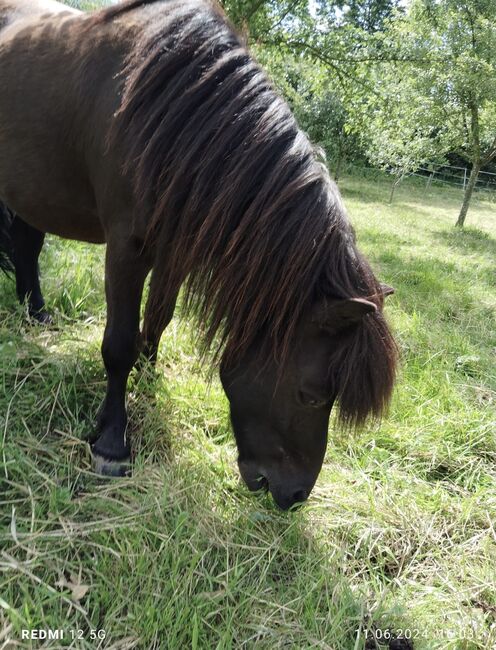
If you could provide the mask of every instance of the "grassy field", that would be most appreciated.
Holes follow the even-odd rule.
[[[156,377],[132,373],[129,397],[132,441],[137,454],[132,478],[107,480],[92,474],[87,441],[104,388],[104,375],[99,350],[105,315],[102,275],[103,249],[49,239],[41,261],[45,294],[58,328],[27,327],[10,281],[0,279],[0,648],[26,647],[219,649],[236,648],[322,648],[350,650],[365,648],[364,635],[368,630],[367,648],[496,648],[496,204],[477,200],[468,216],[469,227],[463,233],[452,228],[461,198],[459,192],[404,184],[389,206],[387,182],[345,178],[341,188],[361,244],[381,279],[397,288],[386,309],[402,349],[402,371],[388,419],[350,438],[333,425],[325,465],[307,506],[294,513],[278,512],[268,496],[251,496],[239,481],[226,401],[218,382],[197,360],[194,327],[176,317],[163,338]],[[21,640],[23,628],[63,629],[64,641]],[[400,633],[415,637],[412,645],[387,639]],[[372,633],[383,643],[374,646]]]

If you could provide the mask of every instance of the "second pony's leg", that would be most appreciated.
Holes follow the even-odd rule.
[[[105,272],[105,286],[107,306],[107,321],[102,346],[102,354],[107,374],[107,386],[106,395],[98,417],[98,435],[92,447],[95,470],[102,474],[117,476],[125,474],[129,467],[130,449],[126,436],[127,417],[126,406],[126,390],[128,376],[137,358],[141,343],[139,328],[140,306],[144,282],[150,265],[132,240],[127,241],[118,235],[115,239],[110,239],[107,245]]]
[[[44,308],[45,304],[40,288],[38,258],[44,242],[45,234],[34,228],[15,215],[10,228],[10,235],[12,247],[12,259],[15,269],[17,297],[22,304],[27,301],[29,316],[41,323],[49,323],[51,318]]]

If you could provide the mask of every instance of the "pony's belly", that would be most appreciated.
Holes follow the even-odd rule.
[[[93,189],[82,166],[75,160],[75,156],[68,152],[50,148],[50,143],[41,138],[34,137],[23,139],[19,130],[16,138],[4,137],[0,128],[0,198],[25,221],[42,232],[48,232],[66,238],[94,242],[104,241],[105,237],[103,227],[98,215]]]
[[[30,198],[17,196],[7,193],[1,197],[10,208],[20,215],[22,219],[34,227],[43,232],[54,234],[63,238],[71,239],[93,243],[105,243],[105,233],[99,218],[95,212],[80,207],[84,202],[78,203],[77,198],[70,204],[56,204],[49,200],[45,201],[40,199],[35,202]]]

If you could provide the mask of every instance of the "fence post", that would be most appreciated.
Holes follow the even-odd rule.
[[[465,191],[467,179],[467,170],[468,169],[464,168],[464,176],[463,187]]]

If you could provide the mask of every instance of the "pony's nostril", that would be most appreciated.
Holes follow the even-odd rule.
[[[279,492],[277,489],[272,491],[272,495],[277,505],[283,510],[297,510],[305,502],[309,495],[309,491],[301,489],[291,492],[283,493],[285,492]]]
[[[299,490],[297,490],[293,495],[293,501],[295,504],[298,503],[302,503],[306,501],[309,495],[307,491],[303,489]]]
[[[266,477],[262,475],[260,475],[257,480],[258,484],[258,489],[263,490],[267,490],[268,488],[268,481]]]

